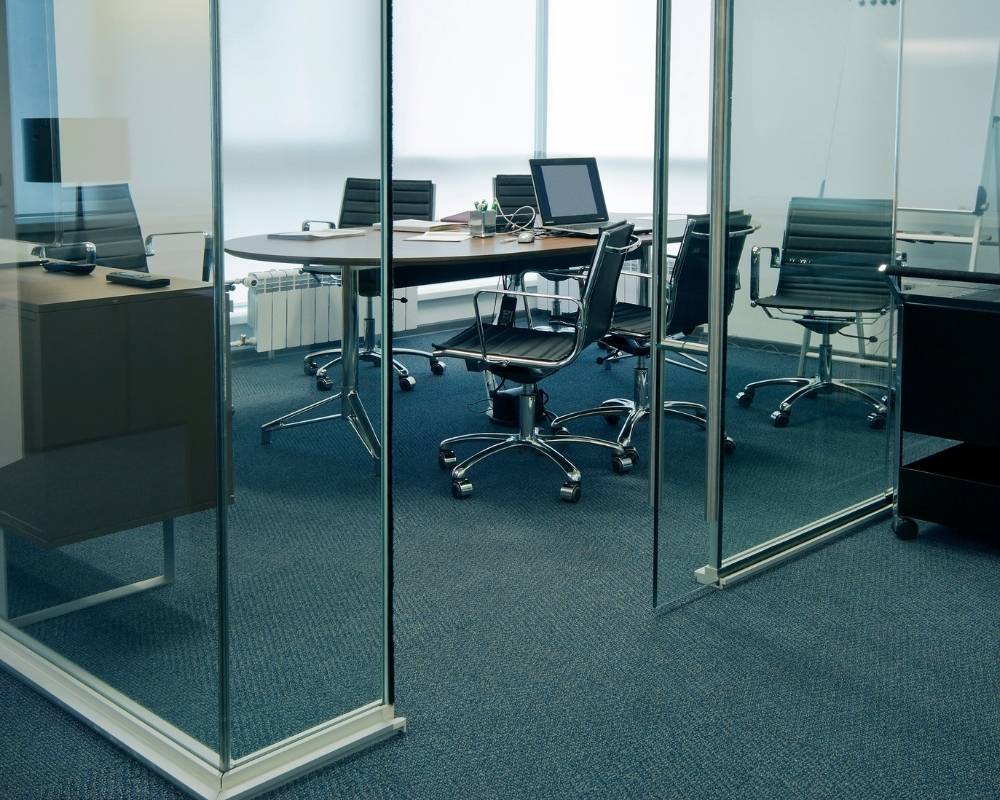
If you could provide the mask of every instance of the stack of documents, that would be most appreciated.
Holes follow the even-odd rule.
[[[409,219],[393,221],[393,231],[419,233],[442,230],[448,230],[456,228],[458,224],[449,222]],[[380,223],[374,223],[373,228],[378,229],[381,227]]]
[[[411,237],[407,237],[406,241],[452,242],[460,242],[471,238],[471,234],[466,231],[429,231],[420,235]]]
[[[366,228],[343,228],[339,229],[320,229],[308,231],[298,231],[284,232],[268,234],[268,239],[301,240],[306,241],[330,239],[357,236],[362,236],[366,234]]]

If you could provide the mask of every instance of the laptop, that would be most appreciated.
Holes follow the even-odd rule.
[[[601,229],[625,221],[624,217],[611,218],[608,214],[596,161],[593,157],[576,158],[557,158],[529,159],[530,170],[539,211],[541,226],[547,230],[586,237],[598,238]],[[636,220],[636,233],[651,230],[651,220]]]

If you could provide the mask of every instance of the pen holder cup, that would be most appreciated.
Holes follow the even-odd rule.
[[[469,227],[470,233],[473,237],[484,238],[493,237],[496,233],[496,227],[497,213],[494,209],[484,211],[470,211]]]

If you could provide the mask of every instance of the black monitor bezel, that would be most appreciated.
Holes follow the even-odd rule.
[[[529,158],[529,166],[542,225],[558,225],[587,223],[592,222],[596,224],[609,221],[609,217],[595,157],[569,157],[565,158]],[[553,216],[541,171],[541,167],[550,165],[583,165],[587,167],[597,208],[597,215],[588,214],[558,217]]]

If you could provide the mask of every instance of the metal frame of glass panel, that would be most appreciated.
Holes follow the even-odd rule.
[[[229,441],[226,434],[230,403],[227,375],[228,364],[227,293],[221,268],[214,274],[217,450],[217,502],[218,702],[218,753],[18,629],[12,622],[0,619],[0,664],[188,793],[207,800],[250,798],[404,730],[406,720],[395,715],[392,610],[392,503],[391,448],[385,447],[381,463],[382,553],[382,698],[236,760],[232,756],[232,714],[230,694],[228,526]],[[210,27],[211,67],[212,181],[215,263],[222,264],[222,215],[219,0],[206,0]],[[383,175],[381,204],[384,219],[391,204],[392,146],[392,0],[381,0],[381,146]],[[392,320],[392,270],[385,267],[392,259],[391,226],[383,226],[381,314],[383,320]],[[382,361],[382,442],[392,442],[392,361]],[[115,598],[138,590],[130,586],[112,590]],[[165,575],[172,571],[172,557],[165,557]]]

